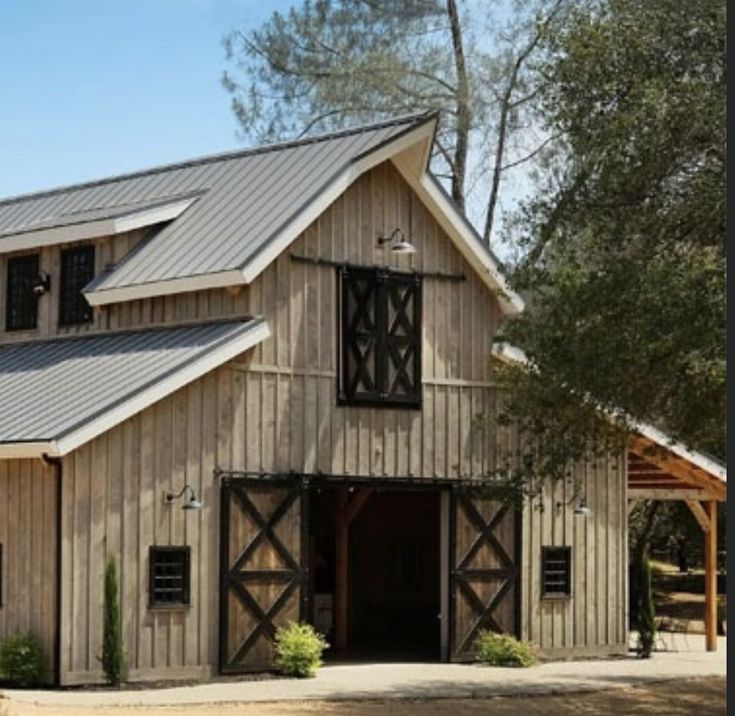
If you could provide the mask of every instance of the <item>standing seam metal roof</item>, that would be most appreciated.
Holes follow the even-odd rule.
[[[262,325],[264,319],[251,319],[104,334],[11,344],[0,347],[0,444],[57,440],[90,421],[227,343]]]
[[[317,196],[326,182],[362,156],[433,118],[423,114],[293,142],[214,156],[85,184],[0,201],[0,251],[3,236],[19,233],[34,225],[64,223],[68,215],[158,200],[193,192],[202,192],[202,197],[175,220],[165,226],[139,250],[128,255],[114,270],[95,283],[94,291],[144,284],[239,269],[268,242],[280,226],[301,207]]]

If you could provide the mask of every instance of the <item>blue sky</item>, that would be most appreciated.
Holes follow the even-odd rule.
[[[0,0],[0,197],[76,182],[242,146],[236,137],[236,122],[229,106],[229,97],[219,82],[225,63],[221,37],[233,27],[258,27],[274,9],[287,9],[289,0],[25,0]]]

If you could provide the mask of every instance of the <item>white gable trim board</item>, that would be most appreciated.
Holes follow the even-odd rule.
[[[265,320],[261,319],[259,323],[240,335],[217,346],[195,360],[150,386],[112,406],[96,417],[64,434],[44,441],[0,443],[0,459],[41,457],[45,455],[52,456],[63,456],[126,420],[146,408],[229,361],[270,337],[271,331]]]

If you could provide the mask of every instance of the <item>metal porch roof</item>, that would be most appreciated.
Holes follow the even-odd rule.
[[[267,326],[261,317],[243,320],[121,332],[4,345],[0,347],[0,457],[23,457],[41,453],[64,454],[249,348],[270,335]]]

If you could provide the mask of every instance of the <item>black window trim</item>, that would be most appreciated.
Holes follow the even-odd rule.
[[[358,406],[403,409],[421,409],[423,396],[421,368],[422,364],[422,303],[423,283],[421,274],[414,271],[402,271],[384,267],[343,264],[338,267],[337,293],[338,297],[338,375],[337,406]],[[347,378],[347,371],[344,341],[349,319],[344,308],[344,292],[343,279],[351,273],[374,273],[376,290],[380,284],[386,285],[392,277],[413,280],[418,289],[414,295],[414,329],[415,335],[413,359],[413,369],[415,393],[405,396],[388,394],[381,397],[376,389],[374,397],[364,396],[347,396],[343,385]],[[380,380],[385,381],[387,372],[387,317],[385,313],[386,305],[385,301],[376,301],[375,323],[377,327],[382,325],[384,330],[376,330],[376,382]]]
[[[65,284],[69,277],[65,270],[65,257],[77,253],[91,253],[91,273],[89,277],[83,284],[87,285],[94,277],[95,253],[95,244],[87,243],[65,248],[60,253],[59,280],[58,323],[59,327],[71,327],[90,323],[93,319],[93,311],[81,292],[82,285],[74,292],[75,302],[70,304],[65,293]]]
[[[149,550],[149,586],[148,584],[149,609],[154,610],[167,610],[186,609],[191,607],[191,550],[190,546],[184,545],[150,545]],[[155,553],[171,553],[173,552],[179,552],[183,553],[185,557],[184,564],[184,583],[182,589],[183,597],[183,601],[158,601],[154,599],[155,592],[154,588],[155,580]]]
[[[566,545],[554,546],[549,545],[547,546],[542,546],[541,565],[541,597],[545,599],[567,599],[571,598],[573,581],[572,576],[572,571],[571,546]],[[547,591],[546,578],[547,560],[551,554],[563,555],[565,563],[566,581],[567,590],[563,592],[559,591]]]
[[[30,301],[29,316],[32,311],[33,317],[32,322],[24,323],[19,325],[11,323],[11,305],[14,303],[12,299],[18,297],[11,296],[11,273],[13,264],[29,262],[33,262],[34,266],[31,273],[31,283],[37,282],[40,271],[40,253],[34,252],[8,257],[6,261],[5,272],[5,332],[37,331],[38,327],[38,297],[33,291],[30,285],[26,299]]]

